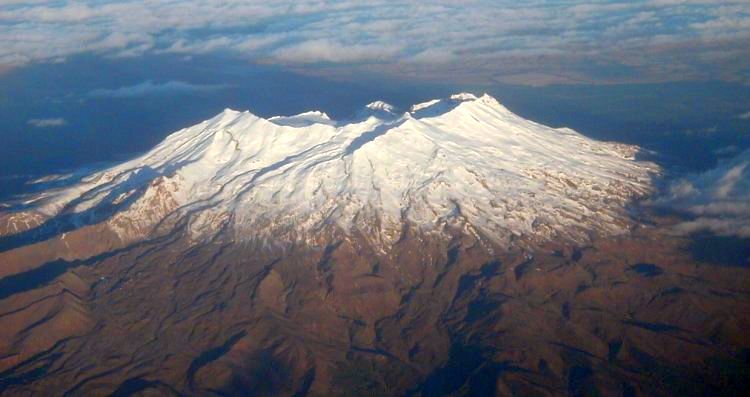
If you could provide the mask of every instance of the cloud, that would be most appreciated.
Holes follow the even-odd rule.
[[[746,0],[628,0],[545,2],[520,2],[513,0],[481,0],[424,2],[413,0],[332,1],[306,0],[186,0],[176,7],[174,0],[131,0],[23,1],[11,0],[0,4],[0,65],[18,66],[36,62],[48,62],[87,52],[112,57],[135,57],[152,53],[221,54],[254,61],[320,69],[321,63],[336,67],[347,66],[410,76],[426,69],[424,75],[442,79],[504,80],[505,76],[560,76],[561,81],[642,81],[696,79],[748,80],[746,72],[750,66],[750,5]]]
[[[288,63],[316,63],[320,62],[339,63],[377,62],[380,60],[388,60],[395,56],[401,49],[397,45],[386,44],[381,45],[375,44],[358,44],[350,45],[321,39],[308,41],[280,48],[272,54],[275,59]]]
[[[27,124],[37,128],[43,128],[58,127],[62,126],[67,125],[67,121],[62,118],[44,118],[42,119],[31,119],[27,121]]]
[[[656,201],[657,206],[673,209],[691,216],[690,220],[676,225],[675,230],[683,235],[701,231],[709,231],[724,236],[750,237],[750,149],[706,172],[689,176],[671,184],[666,195]]]
[[[743,113],[737,116],[739,119],[746,120],[750,120],[750,111]]]
[[[208,92],[230,88],[230,85],[218,84],[195,84],[179,81],[170,81],[163,83],[157,83],[150,80],[133,85],[120,87],[113,89],[95,89],[84,95],[88,98],[135,98],[149,96],[185,93]]]

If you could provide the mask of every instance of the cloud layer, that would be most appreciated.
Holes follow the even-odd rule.
[[[37,128],[41,128],[58,127],[62,126],[67,125],[66,119],[60,118],[43,118],[41,119],[31,119],[27,121],[27,124]]]
[[[691,215],[693,219],[679,224],[675,227],[679,233],[686,234],[702,231],[710,231],[718,235],[727,236],[750,237],[750,149],[723,163],[716,168],[700,174],[690,176],[673,183],[669,189],[669,194],[658,202],[659,205],[669,207]]]
[[[226,53],[249,60],[320,69],[342,64],[358,70],[396,73],[408,76],[486,80],[615,81],[719,78],[750,80],[750,3],[745,0],[621,0],[596,2],[573,0],[564,2],[492,0],[442,1],[435,2],[384,0],[361,1],[281,0],[272,2],[253,0],[201,0],[21,1],[9,0],[0,6],[0,65],[13,66],[56,60],[80,53],[93,53],[117,57],[129,57],[152,53],[198,54]]]
[[[125,86],[113,89],[98,89],[87,92],[86,97],[91,98],[135,98],[147,96],[199,92],[207,92],[225,89],[231,86],[221,84],[211,85],[203,85],[195,84],[179,81],[170,81],[163,83],[155,83],[151,80],[129,86]]]

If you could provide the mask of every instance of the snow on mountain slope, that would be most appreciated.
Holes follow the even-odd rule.
[[[379,102],[368,105],[369,115],[348,124],[337,124],[323,113],[310,112],[295,116],[264,119],[247,112],[225,111],[211,119],[172,134],[152,150],[136,159],[94,174],[69,187],[45,192],[27,202],[24,214],[47,219],[65,214],[75,217],[102,217],[124,242],[186,226],[195,238],[210,236],[220,230],[230,230],[236,240],[322,243],[333,233],[364,236],[373,244],[384,248],[398,240],[406,229],[443,236],[449,226],[501,244],[519,237],[541,242],[550,239],[586,240],[593,234],[617,234],[626,230],[628,223],[625,207],[630,200],[651,191],[651,174],[658,171],[653,164],[634,161],[635,147],[591,140],[569,129],[553,129],[518,117],[489,96],[458,95],[413,106],[409,112],[397,116],[392,106]]]

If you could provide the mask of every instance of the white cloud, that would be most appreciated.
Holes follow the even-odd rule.
[[[606,73],[590,73],[591,65],[613,65],[614,70],[633,69],[629,76],[620,79],[646,80],[696,78],[742,79],[750,65],[750,3],[745,0],[660,0],[591,2],[584,0],[560,2],[520,2],[508,0],[481,0],[424,2],[412,0],[333,1],[305,0],[186,0],[178,4],[173,0],[130,0],[26,1],[10,0],[0,2],[0,65],[21,65],[32,62],[46,62],[82,53],[95,53],[107,56],[132,56],[167,52],[189,54],[226,53],[252,60],[303,65],[326,63],[359,65],[370,64],[398,73],[418,65],[429,65],[437,75],[453,74],[458,69],[481,80],[503,75],[560,76],[563,81],[571,79],[607,80]]]
[[[454,61],[457,59],[456,55],[451,51],[447,49],[435,49],[431,48],[420,52],[414,55],[407,60],[418,63],[446,63]]]
[[[31,119],[27,121],[27,125],[28,124],[34,127],[41,128],[58,127],[63,126],[67,124],[66,120],[62,118],[43,118],[41,119]]]
[[[712,169],[699,174],[689,176],[673,183],[669,188],[668,194],[656,201],[657,205],[670,208],[690,215],[691,219],[676,225],[675,230],[680,233],[687,234],[700,231],[710,231],[719,235],[729,236],[750,237],[750,149]]]
[[[743,113],[737,116],[739,118],[743,120],[749,120],[750,118],[750,111]]]
[[[359,44],[349,45],[324,39],[318,39],[295,44],[281,48],[273,52],[273,57],[280,61],[291,63],[315,63],[319,62],[342,63],[375,62],[391,60],[397,55],[401,48],[397,46],[388,44]]]
[[[229,88],[232,86],[221,84],[201,85],[178,81],[170,81],[163,83],[155,83],[150,80],[133,85],[121,87],[113,89],[96,89],[89,92],[84,96],[91,98],[134,98],[155,95],[160,95],[180,93],[203,92],[209,92]]]

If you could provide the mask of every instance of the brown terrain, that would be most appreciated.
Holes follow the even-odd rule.
[[[667,235],[669,219],[656,219],[660,223],[634,228],[628,236],[598,239],[585,246],[543,243],[533,248],[492,247],[455,231],[450,242],[407,233],[388,253],[377,252],[357,243],[358,239],[333,238],[324,250],[305,247],[273,249],[235,242],[221,232],[209,241],[192,242],[179,231],[139,242],[122,242],[95,224],[33,244],[19,244],[6,235],[0,258],[0,395],[252,395],[256,396],[401,395],[569,395],[594,396],[741,395],[750,385],[750,267],[722,265],[691,256],[690,239]]]

